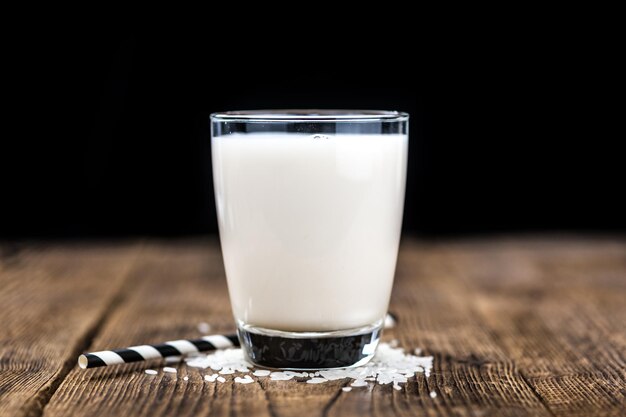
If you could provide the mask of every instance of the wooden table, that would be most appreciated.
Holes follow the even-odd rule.
[[[433,373],[427,380],[421,373],[397,392],[389,385],[341,391],[346,381],[334,381],[316,385],[293,381],[261,381],[253,384],[213,383],[203,381],[203,370],[180,365],[178,374],[146,375],[143,369],[163,367],[160,362],[140,363],[84,371],[75,366],[78,354],[87,351],[198,336],[197,323],[209,322],[215,332],[232,331],[232,322],[219,246],[215,239],[156,242],[0,245],[0,416],[321,416],[449,416],[626,416],[626,240],[619,238],[504,238],[430,243],[407,239],[403,242],[390,309],[400,318],[397,327],[384,333],[384,340],[397,339],[405,349],[422,348],[424,353],[435,357]]]

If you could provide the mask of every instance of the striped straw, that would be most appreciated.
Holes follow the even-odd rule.
[[[185,355],[200,352],[240,346],[238,338],[236,334],[229,335],[213,335],[205,336],[199,339],[191,340],[181,340],[169,341],[162,344],[133,346],[128,348],[87,353],[80,355],[78,359],[78,364],[80,368],[84,369],[128,363],[168,357]]]

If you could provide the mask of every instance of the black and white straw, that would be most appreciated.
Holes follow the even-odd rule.
[[[87,353],[80,355],[78,359],[78,364],[80,368],[84,369],[114,365],[162,358],[174,356],[181,356],[195,353],[240,346],[238,338],[236,334],[230,335],[211,335],[205,336],[199,339],[189,340],[179,340],[169,341],[162,344],[133,346],[128,348]]]

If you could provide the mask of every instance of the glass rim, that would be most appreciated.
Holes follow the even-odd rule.
[[[278,122],[297,123],[302,122],[306,123],[327,122],[343,123],[350,122],[400,122],[408,120],[409,114],[405,112],[393,111],[371,110],[345,110],[323,109],[279,109],[275,110],[250,110],[218,112],[210,114],[211,121],[216,122]]]

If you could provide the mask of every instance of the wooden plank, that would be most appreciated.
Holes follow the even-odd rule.
[[[114,302],[137,251],[137,245],[113,246],[101,245],[31,246],[23,247],[4,244],[0,258],[0,362],[0,416],[38,416],[50,397],[74,363],[77,353],[84,348],[104,315]]]
[[[619,241],[578,242],[574,241],[546,242],[528,240],[524,242],[502,242],[496,252],[492,246],[482,247],[474,245],[456,250],[452,257],[460,276],[464,276],[477,309],[507,353],[519,366],[524,377],[555,416],[586,416],[590,415],[617,416],[626,414],[626,279],[626,245]]]

